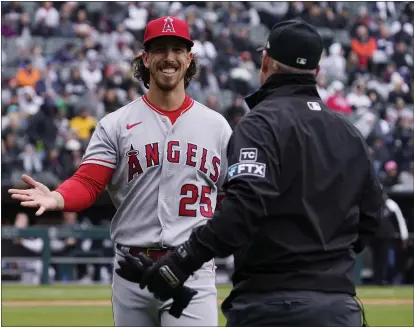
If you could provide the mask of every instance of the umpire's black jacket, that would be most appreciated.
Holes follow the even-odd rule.
[[[226,199],[222,201],[220,214],[193,233],[192,238],[198,245],[197,253],[201,256],[227,256],[234,252],[235,270],[233,281],[236,290],[262,291],[282,289],[294,289],[349,293],[354,295],[353,270],[356,253],[361,252],[369,237],[375,233],[379,224],[384,202],[382,190],[375,176],[364,139],[354,126],[340,115],[327,108],[318,95],[315,78],[311,75],[273,74],[257,92],[246,99],[251,110],[236,126],[228,147],[229,168],[225,185]]]

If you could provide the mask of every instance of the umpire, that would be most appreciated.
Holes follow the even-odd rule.
[[[321,37],[314,28],[306,23],[297,21],[285,21],[274,26],[262,51],[262,61],[260,74],[261,88],[245,100],[251,109],[236,126],[228,146],[229,169],[224,186],[226,194],[219,213],[205,225],[194,230],[189,240],[161,259],[145,272],[140,284],[162,298],[170,297],[202,263],[214,257],[226,257],[234,253],[233,291],[221,306],[230,326],[330,326],[361,326],[361,309],[354,297],[353,271],[356,255],[362,251],[379,226],[384,203],[383,192],[375,175],[365,141],[355,127],[340,115],[328,109],[318,95],[315,78],[319,71],[319,62],[323,47]]]

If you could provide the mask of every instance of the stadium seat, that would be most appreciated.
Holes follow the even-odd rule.
[[[54,54],[66,44],[70,42],[74,42],[72,41],[77,39],[58,37],[51,37],[53,38],[49,38],[45,39],[45,54],[46,56],[50,56]]]
[[[351,43],[351,38],[350,40],[349,32],[346,30],[338,30],[334,32],[334,40],[342,44],[342,46],[347,47],[349,47]]]
[[[34,16],[34,15],[36,11],[40,6],[40,2],[30,1],[24,1],[20,2],[22,8],[26,11],[27,11],[30,16]]]
[[[16,67],[10,66],[3,66],[2,69],[1,76],[2,74],[2,79],[4,79],[6,80],[12,77],[15,77],[16,75]]]
[[[332,30],[333,29],[327,28],[317,28],[318,32],[324,40],[325,39],[331,39],[331,41],[334,37],[334,34]]]
[[[85,6],[88,12],[98,12],[102,14],[106,11],[106,3],[102,1],[92,1],[88,2],[85,2],[83,3]]]
[[[249,34],[249,40],[253,46],[261,46],[266,42],[269,32],[268,28],[262,24],[259,25],[255,26],[254,26],[250,29]]]
[[[9,59],[15,57],[18,53],[18,47],[16,42],[17,38],[8,38],[6,39],[2,38],[2,47],[3,51],[5,51]],[[4,44],[3,42],[4,40]]]
[[[2,51],[3,51],[8,55],[9,55],[8,51],[8,47],[9,43],[8,42],[9,38],[2,37],[1,39],[1,43]]]
[[[327,48],[333,43],[335,35],[334,34],[332,30],[333,29],[325,28],[317,28],[318,32],[321,36],[323,41],[324,47]]]
[[[41,2],[29,1],[22,1],[21,4],[22,8],[24,8],[28,14],[29,15],[32,26],[34,25],[35,20],[36,12],[41,5]]]
[[[219,97],[220,105],[221,103],[221,108],[225,109],[232,105],[234,94],[231,90],[224,89],[226,90],[221,90]]]
[[[45,38],[41,36],[34,36],[33,38],[32,36],[31,43],[33,45],[39,45],[42,49],[42,54],[44,54],[45,50],[45,44],[46,38]]]
[[[218,38],[223,30],[224,29],[224,25],[221,23],[217,23],[213,25],[212,32],[214,38]]]
[[[252,77],[250,81],[249,81],[251,86],[254,87],[255,87],[259,86],[260,82],[260,71],[261,70],[257,69],[252,73]]]

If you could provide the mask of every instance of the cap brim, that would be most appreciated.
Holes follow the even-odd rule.
[[[256,49],[257,52],[262,52],[260,51],[266,50],[266,47],[264,46],[262,46]]]
[[[157,36],[147,40],[145,43],[143,43],[144,46],[148,46],[151,42],[152,41],[159,38],[168,37],[173,37],[178,38],[186,42],[190,47],[190,48],[194,46],[194,42],[191,40],[187,39],[187,38],[175,35],[160,35],[162,36]]]

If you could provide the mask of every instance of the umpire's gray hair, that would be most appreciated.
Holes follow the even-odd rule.
[[[315,75],[316,73],[316,69],[311,70],[303,69],[299,69],[294,67],[288,66],[277,61],[269,57],[269,58],[271,61],[271,66],[272,68],[277,70],[282,73],[293,74],[310,74]]]

